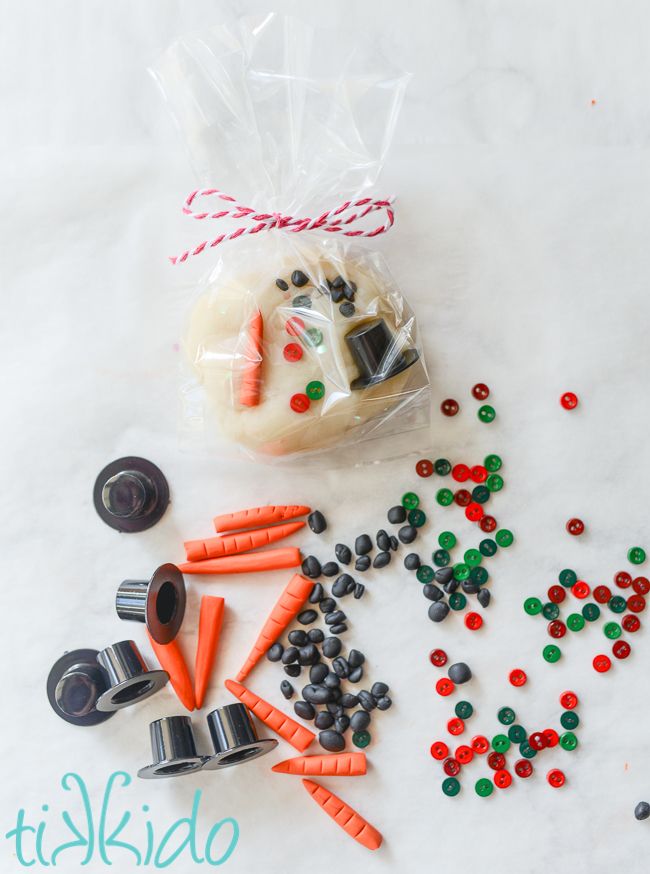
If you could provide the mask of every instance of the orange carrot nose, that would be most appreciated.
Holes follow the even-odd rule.
[[[258,405],[260,400],[261,380],[263,357],[262,341],[263,337],[263,319],[259,308],[250,319],[244,353],[246,361],[242,374],[239,397],[240,404],[251,407]]]
[[[219,533],[255,528],[289,520],[310,513],[310,507],[299,505],[269,505],[228,514],[219,515],[213,518],[215,530]]]
[[[196,561],[232,555],[267,546],[289,536],[304,527],[305,523],[301,521],[296,521],[250,531],[198,540],[187,541],[184,545],[188,561]]]
[[[149,641],[161,666],[169,675],[171,684],[182,704],[190,711],[195,710],[195,699],[191,679],[177,639],[167,644],[158,644],[147,631]]]
[[[195,669],[195,684],[194,688],[197,710],[202,707],[212,671],[221,630],[225,603],[222,597],[204,595],[201,599]]]
[[[297,567],[301,564],[301,558],[300,551],[293,547],[284,547],[256,553],[249,553],[194,562],[183,563],[178,566],[181,572],[187,574],[225,574],[258,572]]]
[[[252,669],[285,630],[299,612],[313,587],[313,582],[299,574],[295,574],[284,589],[261,630],[257,639],[247,659],[236,678],[238,682],[244,681]]]
[[[378,849],[383,839],[381,834],[349,805],[341,799],[323,787],[311,780],[303,779],[302,783],[305,788],[326,813],[347,833],[366,848],[373,850]]]
[[[365,775],[367,771],[366,758],[365,754],[361,752],[305,756],[300,756],[285,760],[272,767],[273,772],[305,776],[354,776]]]
[[[226,680],[225,685],[228,690],[252,711],[256,717],[295,748],[302,753],[315,740],[315,734],[297,723],[291,718],[249,690],[240,683],[232,680]]]

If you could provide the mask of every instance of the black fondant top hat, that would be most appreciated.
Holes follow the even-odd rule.
[[[144,622],[153,639],[160,644],[170,643],[176,636],[181,626],[185,611],[186,595],[183,576],[175,565],[168,563],[158,567],[149,581],[126,580],[121,583],[116,594],[116,612],[121,619]]]
[[[157,466],[145,459],[137,457],[124,457],[113,462],[105,467],[98,476],[93,491],[93,499],[96,510],[106,524],[122,532],[138,532],[150,528],[161,519],[169,502],[169,488],[165,477]]]
[[[158,719],[150,724],[150,735],[153,763],[139,770],[138,777],[148,779],[179,776],[202,769],[204,758],[197,753],[193,730],[190,717],[184,716],[172,716]]]
[[[98,724],[113,716],[114,712],[102,712],[96,708],[97,700],[111,687],[107,673],[97,661],[98,650],[92,649],[78,649],[66,653],[53,665],[48,676],[47,691],[49,702],[57,715],[71,724],[83,726],[89,726]]]
[[[371,321],[363,323],[346,334],[345,339],[359,371],[359,377],[351,382],[351,389],[356,390],[366,388],[385,381],[398,374],[414,364],[420,358],[417,350],[413,348],[401,350],[384,319],[376,318]]]
[[[265,754],[275,748],[278,742],[274,739],[259,739],[249,709],[243,703],[234,703],[216,709],[207,715],[207,722],[215,753],[205,758],[205,769],[220,769],[242,763]]]

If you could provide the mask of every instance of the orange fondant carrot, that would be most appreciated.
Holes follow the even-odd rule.
[[[381,834],[352,808],[348,804],[328,790],[311,780],[302,779],[303,785],[314,799],[331,818],[352,837],[368,849],[374,850],[379,848],[383,839]]]
[[[251,710],[257,718],[263,722],[272,730],[284,739],[300,752],[304,752],[315,738],[315,734],[299,724],[282,712],[249,690],[240,683],[232,680],[226,680],[225,685],[228,690]]]
[[[295,573],[283,591],[262,628],[256,641],[247,659],[236,678],[238,682],[244,681],[252,669],[298,614],[314,585],[313,581]]]
[[[273,766],[272,770],[277,773],[282,773],[295,775],[332,776],[357,776],[366,774],[366,758],[365,753],[359,752],[323,755],[301,756],[285,760]]]
[[[260,527],[310,514],[310,507],[299,505],[269,505],[228,514],[219,515],[213,518],[215,530],[219,533]]]
[[[258,548],[267,546],[272,543],[287,537],[304,527],[305,523],[301,521],[296,521],[264,528],[200,540],[185,541],[184,545],[188,561],[198,561],[241,553]]]
[[[195,710],[195,697],[189,672],[178,643],[177,638],[166,645],[155,642],[147,630],[149,641],[162,668],[169,674],[171,683],[181,703],[190,711]]]
[[[241,404],[249,407],[258,405],[260,400],[261,376],[263,353],[262,347],[263,331],[263,319],[259,308],[250,319],[244,355],[246,362],[241,379],[239,400]]]
[[[185,563],[177,565],[183,574],[224,574],[257,572],[298,567],[301,563],[300,551],[293,547],[285,547],[265,551]]]
[[[224,599],[220,597],[204,595],[201,599],[195,667],[195,697],[197,710],[202,707],[214,662],[222,624],[224,609]]]

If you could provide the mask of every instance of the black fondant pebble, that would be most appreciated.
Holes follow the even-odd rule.
[[[357,695],[347,692],[342,695],[340,701],[341,705],[346,709],[350,709],[358,706],[359,700]]]
[[[367,571],[371,565],[371,560],[369,555],[362,555],[357,558],[355,562],[355,570],[362,572]]]
[[[459,662],[451,665],[448,669],[448,676],[456,685],[464,683],[470,680],[472,676],[471,668],[465,663]]]
[[[319,684],[323,682],[327,676],[329,672],[328,666],[322,663],[317,663],[311,667],[309,676],[311,684]]]
[[[352,556],[351,550],[348,546],[344,544],[338,543],[335,547],[335,555],[339,562],[346,565],[350,563]]]
[[[294,711],[299,717],[305,720],[312,720],[315,716],[315,710],[311,703],[301,700],[299,700],[294,703]]]
[[[335,728],[339,733],[344,734],[348,729],[350,724],[350,720],[346,713],[338,717],[335,721]]]
[[[448,594],[455,592],[459,587],[460,583],[457,579],[451,578],[444,586],[444,591]]]
[[[489,606],[491,599],[491,592],[487,589],[481,588],[477,595],[477,599],[479,603],[483,608],[487,608]]]
[[[298,648],[293,645],[285,649],[282,655],[282,663],[286,665],[290,664],[298,660],[299,652]]]
[[[332,668],[336,675],[343,679],[348,677],[350,671],[350,667],[347,660],[343,656],[339,656],[332,661]]]
[[[444,597],[443,591],[433,584],[425,584],[422,589],[424,596],[429,600],[434,601],[438,601]]]
[[[312,309],[312,301],[310,296],[302,294],[304,295],[299,295],[293,298],[292,302],[292,306],[295,308]]]
[[[399,540],[403,543],[408,544],[412,542],[416,539],[417,535],[417,530],[414,526],[406,525],[399,529],[398,536]]]
[[[327,523],[323,513],[317,510],[308,515],[308,523],[310,528],[314,533],[319,534],[326,530],[327,526]]]
[[[406,510],[400,504],[389,509],[387,515],[388,521],[394,524],[402,524],[406,519]]]
[[[285,699],[289,699],[293,696],[295,691],[293,685],[287,680],[282,680],[280,686],[280,690]]]
[[[333,625],[329,628],[332,634],[340,634],[347,631],[348,626],[344,622],[339,624]]]
[[[314,665],[319,661],[320,655],[316,646],[312,643],[309,643],[299,649],[299,663],[304,666]]]
[[[344,317],[348,318],[354,315],[355,311],[355,307],[353,303],[349,301],[345,301],[339,305],[339,311]]]
[[[275,283],[278,288],[283,291],[287,291],[289,287],[286,281],[280,278],[279,278],[275,280]]]
[[[351,667],[357,667],[361,665],[365,662],[365,655],[360,651],[356,649],[351,649],[348,656],[348,661]]]
[[[310,629],[307,633],[308,638],[310,642],[317,643],[322,643],[325,638],[324,632],[318,628]]]
[[[387,566],[391,560],[391,553],[386,551],[377,553],[373,561],[373,567],[378,569]]]
[[[365,591],[365,586],[361,583],[356,583],[354,589],[354,598],[358,600],[362,597]]]
[[[319,604],[319,608],[323,614],[327,614],[333,612],[336,607],[336,601],[332,598],[324,598]]]
[[[333,561],[330,561],[325,563],[322,567],[322,574],[328,577],[336,576],[340,570],[338,563]]]
[[[435,622],[443,621],[447,617],[450,608],[446,602],[442,600],[439,600],[434,602],[429,606],[428,615],[431,620]]]
[[[304,575],[310,578],[317,578],[321,573],[321,565],[318,559],[314,555],[309,555],[302,561],[302,571]]]
[[[359,702],[362,708],[367,711],[372,711],[376,706],[375,700],[369,691],[365,690],[361,690],[358,694]]]
[[[343,715],[344,711],[341,705],[337,702],[329,702],[326,706],[328,711],[336,718]]]
[[[321,684],[307,684],[302,690],[303,699],[312,704],[324,704],[332,700],[332,690]]]
[[[292,284],[296,287],[302,287],[307,284],[309,280],[305,273],[300,270],[294,270],[291,276],[291,280]]]
[[[404,565],[406,569],[411,570],[417,570],[420,566],[421,563],[419,555],[415,553],[409,553],[404,560]]]
[[[384,529],[380,529],[376,535],[376,544],[378,549],[382,551],[388,551],[390,548],[390,538],[388,534]]]
[[[300,630],[296,629],[291,631],[288,636],[289,643],[295,646],[300,647],[305,646],[308,642],[308,638],[307,634],[304,630]]]
[[[448,566],[436,569],[434,577],[436,582],[443,585],[449,582],[453,577],[453,568]]]
[[[330,626],[338,624],[342,622],[347,618],[345,613],[340,610],[335,610],[325,615],[325,623]]]
[[[319,602],[324,596],[324,591],[323,587],[321,583],[316,583],[312,589],[309,598],[309,603],[315,604]]]
[[[480,586],[476,583],[468,579],[461,582],[461,587],[464,593],[469,594],[475,594],[479,592]]]
[[[298,622],[305,625],[311,623],[315,621],[318,615],[315,610],[311,609],[302,611],[298,614],[297,618]]]
[[[345,573],[340,575],[332,585],[332,594],[336,597],[342,597],[349,593],[351,584],[353,590],[354,586],[354,579],[348,574]]]
[[[390,547],[392,551],[396,551],[397,550],[399,546],[399,542],[397,537],[393,535],[391,535],[390,540]]]
[[[294,663],[284,666],[284,670],[287,675],[291,677],[295,678],[299,676],[302,670],[299,664]]]
[[[267,652],[267,660],[274,662],[280,661],[281,660],[284,649],[283,645],[280,643],[274,643]]]
[[[349,674],[348,679],[350,683],[358,683],[362,679],[364,671],[363,666],[358,666],[353,669]]]
[[[355,553],[359,556],[369,554],[373,547],[371,537],[367,534],[361,534],[355,540]]]
[[[337,288],[331,287],[330,293],[331,299],[333,303],[339,303],[344,300],[344,294],[342,288]]]
[[[371,714],[364,710],[359,710],[352,714],[350,718],[350,726],[353,731],[358,731],[365,730],[371,722]]]
[[[640,821],[650,818],[650,803],[644,801],[640,801],[636,806],[634,810],[634,814],[636,819]]]
[[[384,711],[390,708],[392,704],[392,700],[389,696],[385,695],[377,699],[377,709]]]
[[[346,285],[345,281],[341,275],[337,275],[331,284],[333,288],[337,289],[341,289]]]
[[[384,696],[389,692],[389,687],[386,683],[377,681],[373,684],[370,690],[371,693],[376,699]]]
[[[334,718],[331,713],[326,710],[318,713],[315,718],[314,723],[317,729],[322,730],[329,728],[334,724]]]
[[[339,752],[345,749],[345,739],[342,734],[332,729],[328,729],[319,733],[318,738],[320,745],[325,749],[331,752]]]
[[[337,674],[330,670],[325,678],[324,683],[328,688],[333,689],[339,689],[340,685],[341,678]]]
[[[324,641],[322,647],[322,652],[325,657],[330,658],[335,658],[341,652],[342,646],[340,639],[333,637],[327,637]]]

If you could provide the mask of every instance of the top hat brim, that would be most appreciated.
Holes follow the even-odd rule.
[[[93,502],[96,510],[101,519],[109,526],[123,533],[135,533],[146,530],[154,526],[164,515],[170,500],[169,485],[162,471],[154,464],[146,459],[139,457],[123,457],[112,462],[101,471],[96,480],[93,491]],[[141,473],[148,477],[155,485],[155,496],[145,508],[143,514],[134,518],[126,518],[113,515],[105,507],[102,498],[103,488],[107,481],[117,474],[127,470],[133,470]]]
[[[419,354],[417,350],[413,348],[409,348],[398,357],[394,361],[391,367],[387,370],[381,370],[367,377],[359,377],[352,381],[350,385],[352,390],[364,389],[386,381],[402,372],[410,367],[419,360]]]
[[[76,665],[90,665],[100,667],[96,662],[97,650],[91,649],[78,649],[65,653],[52,667],[47,678],[47,696],[52,708],[58,716],[73,725],[90,726],[102,723],[114,715],[114,712],[104,712],[97,710],[96,706],[86,714],[76,715],[66,712],[59,707],[56,697],[56,689],[61,679],[67,671]],[[105,687],[97,690],[97,701],[108,687],[108,678],[106,677]]]

